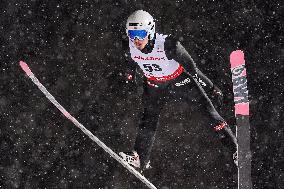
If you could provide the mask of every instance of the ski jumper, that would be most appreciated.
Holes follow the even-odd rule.
[[[156,33],[155,38],[149,42],[145,48],[141,51],[136,48],[133,42],[129,40],[130,55],[132,60],[129,63],[132,70],[138,65],[143,72],[144,76],[144,92],[142,97],[144,109],[142,118],[139,124],[138,132],[135,143],[134,149],[139,155],[142,166],[148,162],[153,143],[155,139],[155,134],[157,130],[159,116],[164,104],[170,100],[181,100],[187,102],[190,106],[194,105],[203,116],[209,118],[208,129],[211,132],[215,132],[221,129],[226,136],[229,135],[229,143],[226,139],[226,143],[230,144],[232,139],[232,133],[229,129],[229,134],[224,120],[216,110],[206,93],[213,89],[213,84],[196,66],[191,57],[182,45],[178,41],[171,37]]]

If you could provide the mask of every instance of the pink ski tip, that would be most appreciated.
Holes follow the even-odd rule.
[[[244,55],[243,51],[239,50],[235,50],[237,51],[233,51],[230,55],[230,59],[231,67],[236,67],[240,65],[245,63]]]
[[[33,74],[30,69],[29,67],[25,62],[21,61],[19,63],[21,67],[25,72],[28,76],[33,75]]]

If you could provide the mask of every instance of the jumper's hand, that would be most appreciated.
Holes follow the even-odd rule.
[[[210,95],[211,95],[212,99],[216,102],[217,102],[218,106],[220,106],[220,108],[223,104],[223,94],[221,90],[216,86],[214,85]]]

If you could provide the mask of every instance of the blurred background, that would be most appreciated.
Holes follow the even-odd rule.
[[[231,126],[235,124],[229,56],[233,50],[241,49],[245,52],[247,67],[250,108],[252,163],[252,180],[254,188],[266,188],[279,189],[284,187],[283,160],[283,143],[284,107],[283,84],[284,78],[283,59],[284,55],[283,40],[283,1],[269,0],[255,1],[249,0],[225,1],[203,0],[173,1],[159,0],[155,1],[143,0],[128,1],[94,0],[54,1],[40,0],[10,0],[0,2],[0,58],[0,188],[76,188],[119,189],[146,188],[143,184],[87,137],[57,110],[25,75],[18,65],[19,60],[26,61],[40,81],[73,116],[95,135],[116,152],[131,150],[135,139],[137,125],[141,116],[141,93],[139,87],[125,82],[124,73],[127,66],[123,47],[128,44],[125,29],[126,18],[137,9],[147,10],[156,20],[156,31],[177,37],[195,60],[197,65],[224,93],[224,106],[218,109]],[[174,189],[203,188],[208,189],[237,188],[237,171],[228,152],[217,139],[209,135],[206,129],[206,122],[199,114],[183,103],[170,103],[163,109],[155,144],[152,152],[151,163],[154,168],[144,173],[155,186],[164,189]]]

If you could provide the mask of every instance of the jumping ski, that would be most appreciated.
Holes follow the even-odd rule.
[[[118,155],[107,146],[95,136],[87,129],[72,116],[64,107],[59,104],[56,100],[47,90],[34,75],[27,64],[25,62],[21,61],[19,63],[22,69],[33,82],[41,90],[51,103],[52,103],[61,111],[64,116],[68,119],[76,126],[80,129],[90,138],[106,151],[108,154],[116,160],[133,174],[147,186],[151,189],[158,189],[141,174],[131,166]]]
[[[249,102],[248,95],[247,82],[245,62],[245,57],[243,51],[239,50],[235,50],[230,55],[230,60],[232,77],[234,98],[235,108],[235,114],[237,126],[236,128],[237,148],[238,173],[238,189],[252,189],[251,174],[251,162],[250,139],[250,134],[249,111]]]

